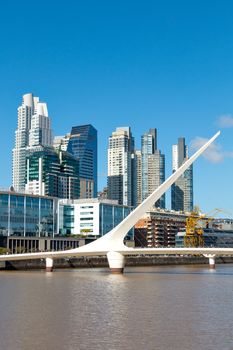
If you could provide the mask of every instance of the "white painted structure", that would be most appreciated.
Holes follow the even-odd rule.
[[[15,132],[15,146],[13,150],[13,165],[12,170],[13,176],[12,181],[14,189],[18,192],[24,191],[25,189],[26,165],[26,151],[36,146],[52,146],[52,134],[50,118],[48,116],[48,111],[46,103],[39,102],[39,97],[35,97],[31,92],[27,94],[23,95],[22,105],[18,107],[18,120],[17,129]],[[38,194],[37,188],[38,184],[33,183],[32,185],[28,184],[31,193]]]
[[[92,198],[87,198],[85,199],[73,199],[75,200],[63,199],[59,200],[59,210],[61,215],[59,215],[59,229],[63,229],[66,224],[64,218],[64,206],[68,206],[71,211],[72,207],[73,215],[73,226],[70,234],[80,235],[87,236],[101,236],[107,233],[121,221],[126,217],[132,208],[127,206],[119,205],[117,201],[115,200]]]
[[[179,177],[213,142],[219,136],[220,132],[218,132],[190,158],[157,189],[135,209],[117,226],[108,233],[97,240],[84,246],[74,249],[65,251],[53,252],[47,252],[24,254],[0,255],[0,261],[13,260],[36,259],[45,258],[47,270],[51,270],[52,266],[52,259],[66,257],[89,256],[96,256],[107,255],[110,268],[113,272],[122,272],[124,268],[125,255],[136,255],[140,254],[147,255],[159,255],[163,254],[170,255],[203,255],[209,258],[212,266],[214,265],[214,259],[216,255],[233,255],[233,248],[143,248],[137,249],[126,247],[123,242],[124,236],[136,223],[145,213],[167,190]]]
[[[13,186],[16,191],[20,191],[24,190],[25,178],[25,174],[26,170],[25,167],[26,153],[26,149],[28,145],[29,136],[29,132],[31,125],[31,118],[34,113],[35,107],[39,99],[38,97],[35,97],[31,93],[23,95],[22,105],[18,107],[18,118],[17,129],[15,132],[15,146],[13,150],[12,178],[12,182]]]
[[[111,198],[118,199],[119,203],[125,205],[132,205],[131,200],[132,183],[131,182],[131,164],[132,144],[133,140],[131,132],[130,127],[118,127],[112,134],[109,138],[108,153],[108,190]],[[122,177],[122,185],[119,185],[119,178]],[[113,198],[112,195],[114,192],[115,196]]]
[[[38,102],[36,106],[35,107],[35,113],[32,115],[31,120],[31,127],[29,131],[29,147],[33,147],[41,145],[44,146],[52,146],[53,142],[52,138],[51,121],[48,115],[47,103]]]
[[[53,147],[57,150],[67,151],[68,143],[69,143],[70,135],[68,132],[66,135],[62,136],[55,136],[53,140]]]

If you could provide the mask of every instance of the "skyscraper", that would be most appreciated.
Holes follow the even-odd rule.
[[[142,163],[142,200],[144,200],[149,195],[148,186],[148,178],[150,175],[148,167],[148,156],[154,154],[157,149],[157,130],[155,129],[150,129],[148,133],[144,133],[141,138],[141,143]]]
[[[34,113],[31,118],[31,126],[29,132],[29,147],[42,146],[52,146],[53,141],[52,137],[51,122],[49,117],[48,116],[48,111],[46,103],[41,103],[38,98],[38,101],[35,107]]]
[[[171,193],[171,208],[174,210],[188,211],[189,212],[193,210],[193,166],[190,166],[184,173],[172,186]],[[172,168],[173,172],[177,170],[188,158],[188,147],[185,143],[185,138],[182,137],[178,139],[178,144],[172,146]]]
[[[148,156],[148,180],[147,178],[148,184],[148,196],[165,181],[165,155],[161,153],[161,151],[156,149],[155,153]],[[165,208],[165,194],[155,203],[155,207]]]
[[[135,159],[134,166],[134,178],[136,182],[136,203],[133,205],[139,205],[142,201],[142,154],[140,150],[136,150],[134,155]]]
[[[40,145],[46,146],[50,146],[52,143],[52,135],[50,125],[50,120],[48,116],[47,105],[44,103],[39,102],[39,97],[34,97],[32,93],[27,94],[23,95],[22,105],[18,107],[18,122],[17,129],[15,133],[15,146],[13,150],[13,159],[12,180],[13,186],[16,191],[24,191],[25,187],[26,171],[26,153],[29,148]]]
[[[54,149],[58,150],[67,151],[69,141],[70,137],[70,134],[69,133],[63,136],[55,136],[53,140],[53,145]]]
[[[132,195],[133,188],[132,183],[132,156],[134,152],[134,139],[132,135],[130,127],[118,127],[112,134],[109,138],[108,155],[108,177],[107,181],[108,191],[108,198],[111,199],[118,200],[119,204],[132,206],[132,200],[133,196]]]
[[[80,183],[80,198],[97,198],[97,130],[93,126],[89,124],[90,125],[84,125],[72,127],[67,149],[68,152],[76,157],[79,161]]]
[[[46,195],[60,198],[73,199],[78,199],[80,194],[79,175],[79,161],[73,156],[67,152],[59,150],[60,151],[55,150],[51,147],[38,146],[30,149],[27,153],[26,159],[27,167],[26,188],[27,192],[37,195]]]
[[[141,196],[138,193],[138,198],[142,201],[148,197],[155,189],[165,181],[165,157],[157,147],[157,130],[154,128],[149,130],[149,132],[143,134],[141,138]],[[165,196],[164,194],[156,204],[155,202],[155,206],[165,208]],[[138,174],[138,181],[140,181],[140,178]],[[138,184],[138,189],[140,186],[140,184]],[[138,205],[140,202],[138,200]],[[137,170],[140,171],[140,169]]]

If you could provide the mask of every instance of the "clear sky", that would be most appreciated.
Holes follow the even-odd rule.
[[[198,159],[194,167],[194,200],[205,212],[217,208],[223,208],[233,214],[233,193],[232,186],[233,164],[233,24],[232,16],[233,5],[231,1],[196,0],[124,1],[79,0],[57,1],[17,1],[2,2],[0,14],[0,86],[1,140],[0,163],[0,187],[8,187],[11,183],[11,151],[14,144],[14,133],[17,121],[17,108],[24,93],[32,92],[47,103],[55,135],[61,135],[70,131],[71,127],[75,125],[90,123],[97,128],[99,135],[99,189],[106,183],[107,159],[107,139],[116,126],[131,126],[139,148],[142,133],[153,127],[158,129],[158,146],[166,156],[166,176],[171,174],[171,147],[179,136],[184,136],[187,143],[195,148],[202,143],[202,138],[210,138],[219,128],[223,131],[218,143],[207,158]],[[166,203],[170,204],[169,196]]]

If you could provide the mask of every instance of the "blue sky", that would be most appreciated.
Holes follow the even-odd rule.
[[[197,160],[194,167],[194,200],[205,212],[217,208],[223,208],[233,215],[232,186],[233,160],[233,121],[233,23],[232,19],[233,5],[230,1],[165,1],[111,1],[77,0],[55,2],[42,0],[38,2],[26,1],[1,4],[0,21],[0,90],[1,122],[0,187],[10,186],[11,180],[11,152],[14,142],[14,133],[17,121],[17,108],[24,93],[32,92],[47,103],[55,135],[63,134],[70,131],[73,125],[92,123],[99,131],[99,188],[106,183],[104,175],[107,170],[107,143],[108,137],[116,126],[131,126],[138,148],[140,144],[140,135],[151,127],[157,127],[159,148],[166,154],[166,172],[168,177],[171,171],[171,147],[179,136],[185,136],[187,144],[196,146],[202,143],[202,138],[210,138],[219,128],[223,131],[217,145],[208,157]]]

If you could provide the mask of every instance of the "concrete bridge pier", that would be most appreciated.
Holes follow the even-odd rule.
[[[109,266],[111,273],[118,274],[122,274],[124,270],[125,262],[125,256],[120,253],[113,251],[111,251],[107,253],[107,257],[109,265]]]
[[[46,272],[52,272],[53,270],[53,259],[48,257],[45,259],[46,263]]]
[[[204,254],[204,258],[205,257],[209,259],[209,268],[211,269],[215,269],[215,254]]]

